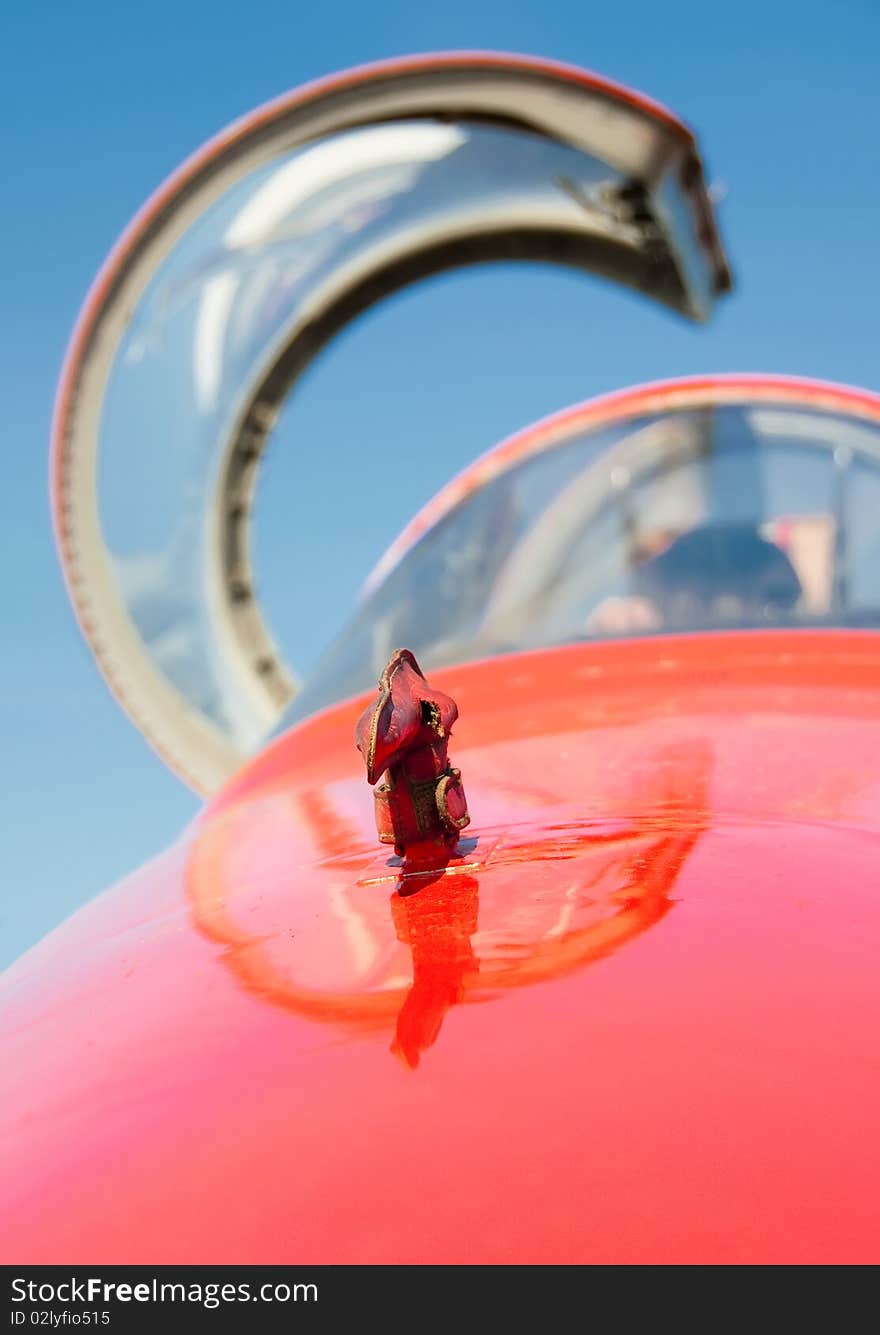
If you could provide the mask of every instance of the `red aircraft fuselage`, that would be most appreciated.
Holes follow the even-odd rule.
[[[875,1259],[880,1169],[871,1148],[880,1082],[870,1055],[877,1022],[877,840],[880,833],[880,638],[873,633],[754,633],[586,645],[510,657],[433,674],[462,709],[454,744],[480,822],[442,878],[415,886],[378,847],[352,730],[365,698],[329,710],[286,734],[211,803],[178,846],[76,916],[6,975],[2,1008],[7,1072],[4,1254],[18,1261],[269,1262],[857,1262]]]
[[[519,258],[560,262],[613,279],[692,319],[705,320],[731,281],[693,133],[664,107],[596,76],[538,59],[466,53],[393,61],[319,82],[257,110],[203,148],[153,197],[113,251],[84,308],[61,380],[53,439],[53,507],[63,567],[78,619],[113,692],[159,753],[210,800],[175,847],[73,916],[0,978],[3,1259],[23,1263],[857,1263],[877,1260],[880,1162],[873,1148],[880,1082],[876,1059],[880,784],[880,595],[872,496],[880,496],[880,398],[821,383],[739,376],[666,383],[594,400],[521,432],[453,480],[389,548],[348,627],[299,697],[301,719],[265,748],[296,688],[255,600],[247,534],[260,457],[282,402],[314,355],[351,318],[409,282],[462,264]],[[372,782],[385,765],[430,788],[444,837],[463,831],[442,868],[406,860],[379,843],[354,729]],[[429,675],[436,715],[421,716],[417,681],[405,734],[419,743],[418,766],[365,688],[394,649],[410,648]],[[383,834],[400,846],[425,831],[424,808],[379,792]]]

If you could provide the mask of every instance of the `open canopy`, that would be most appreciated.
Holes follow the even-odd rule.
[[[671,113],[635,93],[569,67],[523,58],[473,54],[423,57],[373,66],[319,82],[262,108],[218,137],[179,170],[137,217],[107,262],[82,313],[63,374],[54,429],[54,504],[63,565],[77,614],[106,678],[131,717],[173,767],[201,790],[215,788],[269,733],[296,692],[294,678],[277,651],[254,596],[248,538],[249,516],[261,452],[280,405],[309,360],[346,322],[393,290],[438,270],[481,261],[517,258],[551,260],[603,274],[699,320],[730,282],[693,137]]]

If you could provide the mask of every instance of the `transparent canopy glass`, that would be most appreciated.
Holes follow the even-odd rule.
[[[472,492],[425,533],[365,601],[324,657],[284,720],[288,723],[334,701],[370,688],[393,649],[405,644],[427,668],[592,638],[772,626],[880,626],[880,428],[840,413],[763,402],[720,404],[654,414],[570,433],[565,439],[512,465]]]
[[[63,566],[79,620],[112,690],[158,751],[197,788],[213,790],[264,740],[297,689],[260,610],[250,552],[250,522],[261,457],[279,410],[316,353],[358,314],[407,284],[459,265],[514,259],[553,261],[603,275],[701,321],[730,282],[693,136],[676,117],[639,95],[571,67],[517,57],[454,53],[394,61],[323,80],[260,108],[198,152],[145,206],[112,253],[83,309],[62,378],[54,431],[55,515]],[[303,486],[315,441],[302,441]]]
[[[252,580],[247,551],[237,543],[237,515],[244,519],[252,479],[232,459],[217,459],[217,443],[248,436],[243,419],[256,411],[249,392],[290,336],[291,324],[304,324],[327,305],[327,288],[349,286],[355,273],[374,270],[382,253],[423,247],[443,237],[545,218],[549,227],[567,214],[574,228],[586,209],[606,211],[602,192],[612,181],[608,168],[573,148],[509,130],[482,126],[405,122],[356,129],[291,153],[246,175],[192,225],[147,287],[113,361],[100,425],[97,505],[117,585],[134,626],[167,680],[245,750],[256,744],[274,718],[274,704],[290,694],[292,684],[264,628],[249,615]],[[263,654],[262,686],[275,686],[275,692],[248,691],[248,676],[230,680],[230,658],[221,651],[224,638],[243,641],[250,655]],[[225,562],[215,571],[206,559],[205,515],[215,510]],[[259,427],[265,434],[275,412],[267,394]],[[218,468],[226,470],[218,505]]]

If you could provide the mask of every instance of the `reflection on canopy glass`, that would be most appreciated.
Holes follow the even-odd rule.
[[[293,687],[251,604],[251,575],[241,529],[253,487],[253,460],[277,410],[273,389],[249,403],[255,387],[298,328],[309,328],[333,298],[399,256],[430,252],[432,246],[497,234],[499,256],[518,227],[553,231],[560,259],[566,258],[559,229],[583,238],[590,231],[622,244],[638,228],[619,216],[620,172],[574,148],[530,133],[462,122],[404,121],[351,130],[281,156],[240,178],[189,227],[152,279],[125,333],[110,374],[100,428],[98,495],[100,523],[123,604],[150,655],[181,694],[247,748],[256,743]],[[251,657],[263,654],[260,692],[248,680]],[[234,466],[217,461],[218,442],[237,458]],[[234,645],[248,661],[235,681]],[[218,511],[206,536],[203,516]],[[419,270],[429,272],[435,262],[422,259]]]
[[[759,402],[666,412],[586,430],[509,468],[472,493],[423,536],[365,602],[320,663],[286,721],[370,687],[395,646],[408,645],[426,668],[597,637],[754,627],[812,625],[855,626],[880,624],[880,430],[864,421],[816,409]]]

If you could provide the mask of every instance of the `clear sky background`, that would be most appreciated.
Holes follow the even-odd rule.
[[[0,394],[3,412],[2,565],[6,578],[0,679],[3,702],[3,848],[0,887],[0,967],[98,891],[172,841],[196,811],[199,802],[156,759],[111,699],[74,627],[54,553],[47,502],[47,439],[54,390],[68,334],[90,281],[120,230],[156,185],[200,142],[255,105],[315,76],[378,58],[445,48],[501,49],[563,59],[603,73],[660,99],[696,128],[711,178],[727,187],[720,217],[738,287],[703,330],[584,276],[536,267],[489,269],[434,280],[367,315],[309,373],[271,454],[258,510],[257,575],[294,665],[306,669],[353,603],[361,579],[414,510],[475,454],[534,418],[593,394],[660,376],[717,370],[768,370],[817,375],[880,389],[877,264],[880,229],[880,4],[875,0],[745,0],[721,6],[700,1],[474,0],[299,3],[295,0],[152,0],[146,5],[11,1],[0,34],[2,147]],[[378,498],[377,453],[405,448],[410,462],[378,509],[361,506],[365,489]],[[296,576],[305,563],[322,577],[312,594]],[[288,432],[301,448],[283,449]]]

